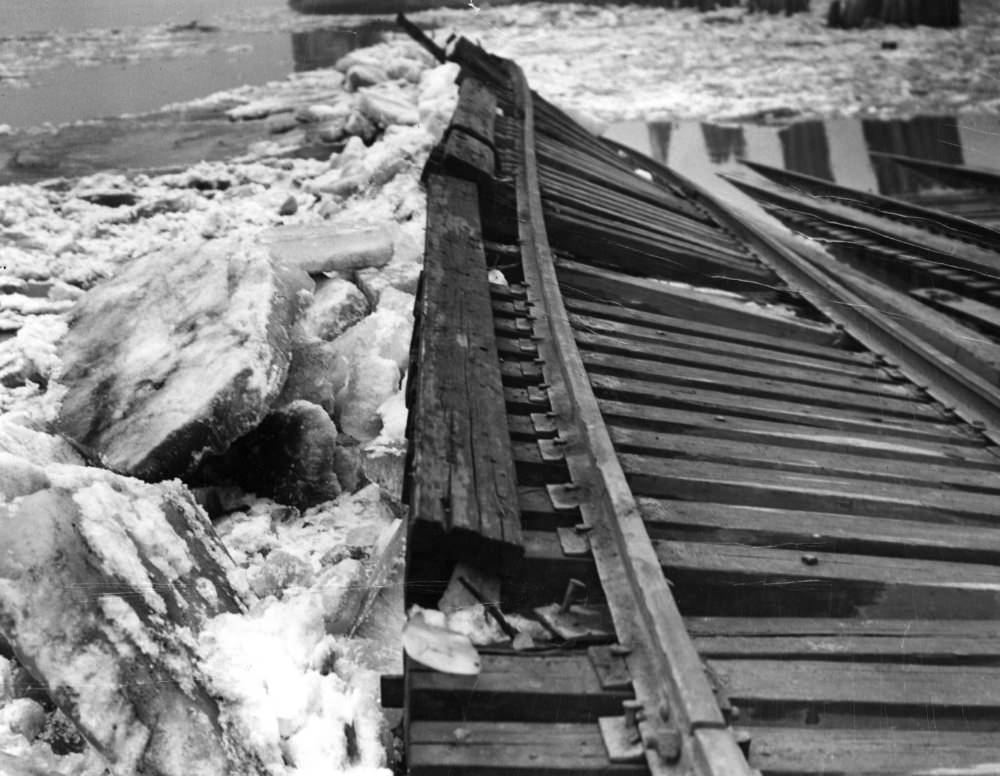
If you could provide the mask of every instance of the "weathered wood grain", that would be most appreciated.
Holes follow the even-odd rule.
[[[416,401],[412,443],[411,506],[408,558],[416,563],[459,558],[494,569],[517,560],[521,541],[514,466],[508,446],[504,399],[493,330],[475,184],[434,175],[428,178],[429,203],[426,260],[419,308],[420,318]]]

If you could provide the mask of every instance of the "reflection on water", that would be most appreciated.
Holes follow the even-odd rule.
[[[7,88],[0,80],[0,123],[19,128],[37,126],[47,122],[61,124],[76,121],[150,112],[170,103],[187,101],[246,84],[256,84],[283,78],[292,72],[329,67],[351,50],[377,43],[384,39],[390,25],[383,21],[352,28],[323,28],[302,32],[246,33],[207,33],[204,51],[190,56],[142,59],[125,64],[111,63],[87,67],[61,67],[40,73],[30,89]]]
[[[354,49],[367,47],[383,41],[387,32],[395,26],[388,22],[373,22],[353,29],[329,28],[293,33],[291,37],[293,58],[296,71],[306,71],[333,66],[339,59]]]
[[[985,115],[925,116],[904,120],[848,119],[811,120],[782,125],[698,123],[689,121],[673,122],[626,122],[612,126],[605,134],[641,152],[688,173],[704,175],[712,170],[738,170],[740,157],[890,196],[915,194],[941,185],[922,173],[870,157],[868,151],[886,152],[951,164],[967,164],[1000,172],[1000,117]]]

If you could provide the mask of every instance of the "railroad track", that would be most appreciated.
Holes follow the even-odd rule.
[[[409,380],[407,604],[453,607],[459,587],[504,624],[505,640],[478,647],[481,670],[474,677],[429,669],[408,657],[404,676],[383,680],[383,703],[402,706],[409,774],[724,774],[997,772],[1000,764],[1000,456],[1000,396],[976,363],[966,363],[897,324],[815,261],[729,213],[708,195],[664,168],[591,136],[531,91],[519,67],[459,39],[449,55],[462,66],[460,102],[449,131],[427,165],[428,236]],[[526,618],[545,623],[551,639],[523,640]]]
[[[822,179],[747,161],[745,166],[765,177],[752,180],[739,176],[725,176],[733,183],[756,199],[766,210],[796,230],[824,242],[839,259],[952,319],[960,327],[970,327],[961,336],[968,338],[977,332],[1000,343],[1000,230],[988,223],[979,223],[942,210],[844,187]]]

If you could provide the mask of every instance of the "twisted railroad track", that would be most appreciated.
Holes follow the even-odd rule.
[[[383,683],[383,703],[403,706],[407,768],[410,774],[673,774],[990,773],[1000,771],[1000,455],[1000,394],[973,353],[956,354],[880,311],[861,280],[838,278],[823,261],[747,221],[668,169],[594,137],[530,90],[521,69],[460,39],[448,54],[462,66],[459,107],[425,174],[429,205],[426,266],[419,292],[409,383],[407,603],[434,609],[458,576],[505,626],[508,640],[479,647],[479,675],[460,676],[407,660],[404,676]],[[514,613],[546,623],[551,641],[525,644],[512,624]]]

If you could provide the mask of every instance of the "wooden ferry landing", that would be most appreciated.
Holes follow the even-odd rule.
[[[942,288],[932,269],[947,264],[949,293],[987,308],[1000,257],[992,225],[943,215],[926,241],[867,220],[875,204],[830,214],[827,201],[774,181],[746,185],[790,219],[866,233],[848,262],[750,223],[668,169],[589,134],[531,91],[520,68],[459,39],[448,55],[462,66],[460,102],[448,133],[427,164],[428,240],[409,378],[407,603],[432,608],[458,582],[502,623],[509,640],[479,648],[480,674],[460,677],[407,660],[405,675],[383,681],[383,704],[403,706],[408,772],[416,776],[508,774],[667,774],[1000,773],[1000,398],[996,333],[953,310],[923,304],[917,291]],[[555,637],[526,648],[504,613],[542,620]],[[966,247],[945,264],[943,239]],[[489,270],[499,268],[507,282],[490,283]]]

